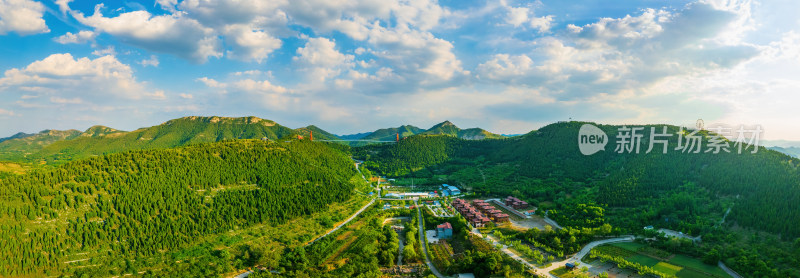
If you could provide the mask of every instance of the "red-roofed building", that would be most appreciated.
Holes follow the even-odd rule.
[[[452,237],[453,230],[452,226],[449,222],[445,222],[445,223],[438,225],[437,226],[436,234],[438,238],[443,239],[449,238]]]

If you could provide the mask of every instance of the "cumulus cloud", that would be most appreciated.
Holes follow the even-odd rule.
[[[499,54],[479,65],[477,69],[482,80],[495,80],[517,85],[529,86],[564,99],[584,99],[599,95],[629,94],[633,92],[641,92],[646,88],[667,77],[708,74],[733,67],[755,56],[758,50],[747,44],[722,44],[715,40],[729,25],[736,21],[736,14],[701,3],[694,3],[677,12],[669,12],[664,10],[646,9],[638,15],[619,18],[603,18],[596,22],[580,26],[571,25],[559,36],[543,37],[536,40],[537,47],[530,53],[518,55]],[[534,66],[526,57],[537,62]]]
[[[0,35],[4,35],[10,32],[15,32],[21,35],[27,35],[41,33],[46,33],[50,31],[43,18],[43,14],[45,10],[44,5],[38,2],[30,0],[0,0]]]
[[[34,62],[23,68],[13,68],[6,71],[0,81],[0,92],[33,92],[52,96],[51,102],[63,102],[84,96],[95,99],[104,100],[115,98],[128,99],[159,98],[162,93],[148,91],[145,85],[136,80],[130,66],[120,62],[113,56],[105,56],[94,59],[86,58],[75,58],[69,53],[63,54],[53,54],[41,60]]]
[[[256,30],[247,25],[239,24],[234,25],[229,25],[224,28],[224,35],[229,39],[225,42],[233,48],[227,52],[228,56],[241,60],[248,61],[252,60],[260,63],[267,58],[269,54],[275,50],[280,48],[282,44],[281,40],[272,36],[266,32],[260,30]]]
[[[94,31],[83,30],[74,34],[70,32],[56,38],[55,37],[55,41],[61,44],[80,44],[88,42],[93,42],[97,35]]]
[[[209,57],[218,57],[222,56],[220,42],[213,29],[204,26],[195,20],[178,13],[170,15],[153,15],[146,11],[138,11],[123,13],[115,17],[104,17],[100,10],[104,6],[100,3],[95,9],[94,14],[88,17],[74,10],[71,14],[82,24],[93,27],[95,31],[107,33],[119,38],[123,41],[132,45],[156,52],[172,54],[199,63],[205,62]]]
[[[55,2],[58,7],[59,5],[59,10],[61,11],[63,15],[66,15],[67,11],[71,10],[68,4],[74,0],[56,0]]]
[[[553,15],[550,15],[539,17],[534,16],[532,9],[527,7],[514,7],[507,4],[503,1],[501,1],[501,5],[505,7],[507,11],[505,18],[506,23],[518,27],[527,26],[541,33],[549,32],[554,18]]]
[[[354,55],[346,55],[339,52],[336,48],[335,42],[326,38],[309,38],[305,46],[297,49],[297,55],[293,59],[306,70],[310,71],[310,77],[319,81],[323,81],[340,73],[343,68],[349,68],[353,66]]]
[[[469,72],[463,69],[460,61],[452,51],[453,47],[452,43],[436,37],[429,32],[411,29],[406,26],[390,29],[375,24],[370,31],[369,42],[381,50],[374,55],[390,62],[393,67],[403,75],[409,74],[420,73],[427,75],[422,81],[447,81],[458,75],[468,74]],[[435,80],[426,80],[431,78]]]
[[[531,58],[524,54],[519,55],[497,54],[490,60],[477,66],[478,77],[481,78],[483,77],[495,80],[508,80],[517,77],[527,75],[532,68],[534,63]]]

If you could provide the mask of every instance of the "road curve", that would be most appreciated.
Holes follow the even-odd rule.
[[[563,266],[570,262],[574,263],[577,262],[584,263],[580,259],[584,256],[589,253],[591,249],[600,245],[619,242],[629,242],[634,240],[634,236],[626,236],[614,238],[595,241],[589,243],[585,246],[576,254],[564,260],[558,262],[554,262],[548,267],[544,268],[540,268],[528,262],[524,259],[509,250],[507,246],[503,245],[487,235],[486,240],[496,246],[501,245],[500,250],[516,260],[533,269],[537,275],[543,275],[546,277],[557,278],[549,272]],[[474,229],[472,233],[476,233]]]

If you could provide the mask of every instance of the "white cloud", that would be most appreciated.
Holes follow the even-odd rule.
[[[197,80],[202,82],[203,83],[208,87],[213,88],[223,88],[227,85],[223,83],[221,83],[213,79],[205,77],[201,77],[203,78],[198,78]]]
[[[232,87],[236,89],[246,91],[253,92],[272,93],[276,93],[280,94],[289,92],[289,90],[284,87],[275,85],[268,81],[264,80],[259,81],[251,79],[244,79],[233,83]]]
[[[192,94],[182,93],[178,95],[180,96],[180,97],[184,99],[192,99],[195,97]]]
[[[695,3],[677,12],[649,9],[644,10],[638,15],[619,18],[603,18],[594,23],[578,26],[568,26],[567,31],[556,36],[540,37],[533,42],[535,46],[530,53],[515,55],[499,54],[478,66],[479,77],[485,82],[497,81],[536,88],[542,92],[565,100],[586,99],[601,95],[634,94],[667,77],[678,76],[705,75],[730,68],[751,58],[757,53],[757,49],[747,44],[722,44],[714,40],[736,20],[736,14],[714,8],[706,4]]]
[[[370,31],[369,42],[375,45],[378,50],[376,56],[390,62],[393,68],[403,76],[416,74],[423,82],[431,82],[446,81],[460,75],[468,74],[469,72],[463,69],[460,61],[452,51],[453,46],[450,42],[437,38],[432,33],[411,29],[404,25],[390,30],[375,23]],[[421,77],[419,74],[427,75]]]
[[[530,26],[535,29],[539,31],[541,33],[545,33],[550,31],[554,17],[551,15],[546,15],[548,16],[538,17],[534,17],[530,19]]]
[[[228,56],[237,59],[247,61],[253,60],[261,63],[271,53],[282,46],[282,41],[263,31],[255,30],[251,26],[240,24],[235,25],[229,25],[224,28],[224,33],[227,39],[226,41],[233,49],[228,52]]]
[[[250,24],[259,21],[265,24],[273,20],[285,23],[285,15],[278,8],[286,5],[289,1],[283,0],[268,1],[256,0],[220,0],[216,1],[204,0],[185,0],[180,3],[178,7],[182,10],[187,12],[188,16],[196,19],[207,26],[223,27],[227,25],[236,24]]]
[[[157,56],[155,55],[151,55],[149,59],[146,59],[139,62],[139,64],[140,64],[145,67],[148,66],[158,67],[159,65],[159,61]]]
[[[156,1],[155,5],[159,6],[163,9],[167,11],[174,12],[176,11],[176,7],[174,7],[178,4],[178,0],[156,0]],[[63,0],[59,0],[57,1],[61,1]]]
[[[56,38],[55,37],[55,41],[61,44],[68,44],[72,43],[77,44],[82,44],[88,42],[93,42],[97,34],[92,31],[82,30],[75,34],[68,32],[65,34]]]
[[[12,111],[0,108],[0,116],[13,116],[16,114]]]
[[[247,70],[249,71],[234,72],[233,75],[237,76],[248,75],[260,75],[265,73],[259,70]]]
[[[297,55],[292,59],[309,71],[310,78],[323,81],[340,73],[342,69],[353,67],[353,62],[354,56],[343,54],[336,50],[336,43],[326,38],[309,38],[304,47],[301,47],[296,50]]]
[[[144,85],[136,80],[130,67],[120,62],[113,56],[105,56],[94,59],[84,58],[75,58],[69,53],[63,54],[53,54],[41,60],[34,62],[23,68],[13,68],[6,71],[0,81],[0,92],[18,92],[31,91],[51,96],[53,101],[62,100],[68,100],[84,96],[88,99],[107,100],[112,98],[131,99],[159,98],[159,92],[149,92]]]
[[[115,47],[114,46],[110,46],[104,49],[98,49],[93,51],[92,54],[92,55],[99,56],[105,56],[109,55],[114,56],[116,55]]]
[[[508,12],[506,20],[507,23],[517,27],[528,21],[529,8],[523,7],[508,7]]]
[[[501,5],[505,7],[507,11],[505,18],[506,23],[518,27],[527,25],[541,33],[549,32],[553,22],[554,16],[550,15],[539,17],[533,16],[533,10],[527,7],[513,7],[507,4],[503,1],[501,1]]]
[[[222,57],[220,42],[213,29],[204,26],[195,20],[178,13],[170,15],[153,15],[146,11],[138,11],[123,13],[116,17],[104,17],[100,10],[104,6],[101,4],[96,7],[93,15],[88,17],[79,12],[72,11],[73,17],[83,24],[95,28],[95,31],[107,33],[120,38],[126,43],[152,51],[171,54],[200,63],[204,62],[210,57]]]
[[[45,9],[44,5],[38,2],[27,0],[0,0],[0,36],[11,32],[15,32],[21,35],[25,35],[41,33],[46,33],[50,31],[43,18],[43,14]]]
[[[68,4],[74,0],[56,0],[55,3],[59,6],[59,10],[61,11],[63,15],[66,15],[66,12],[71,10]]]
[[[478,77],[484,77],[496,80],[507,80],[507,79],[525,75],[532,69],[534,63],[531,58],[524,54],[519,55],[497,54],[490,60],[477,66]]]

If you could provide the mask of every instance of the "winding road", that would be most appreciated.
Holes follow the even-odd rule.
[[[542,275],[546,277],[557,278],[549,272],[551,271],[564,266],[570,262],[574,263],[578,262],[583,263],[580,259],[590,252],[591,249],[600,245],[619,242],[630,242],[634,240],[634,236],[626,236],[615,238],[601,240],[590,242],[574,255],[564,260],[558,262],[554,262],[549,266],[544,268],[540,268],[530,263],[526,260],[508,249],[508,247],[493,239],[493,237],[487,236],[485,239],[496,246],[501,246],[500,250],[514,259],[534,270],[537,275]],[[480,236],[480,232],[476,229],[472,231]]]

